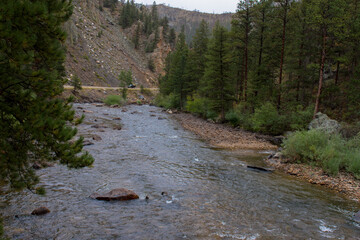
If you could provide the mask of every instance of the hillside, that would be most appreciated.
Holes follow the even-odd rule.
[[[122,30],[118,23],[119,4],[116,5],[116,9],[112,12],[107,8],[99,6],[99,2],[94,0],[89,1],[73,0],[74,10],[70,21],[66,24],[65,28],[68,33],[68,38],[66,43],[67,51],[67,56],[65,66],[69,77],[76,74],[81,80],[83,85],[106,86],[119,86],[118,75],[123,70],[132,70],[135,85],[150,87],[157,85],[157,74],[150,71],[147,66],[149,55],[147,56],[142,52],[135,50],[131,41]],[[162,61],[154,61],[161,66]],[[163,58],[162,54],[157,53],[157,55]]]
[[[165,41],[163,34],[162,27],[159,28],[159,40],[154,51],[150,53],[146,53],[145,48],[146,43],[150,40],[154,38],[154,34],[147,36],[143,35],[140,41],[140,48],[136,51],[132,39],[136,31],[136,23],[131,27],[124,30],[119,24],[119,20],[121,9],[121,3],[117,2],[112,10],[103,6],[103,2],[94,0],[83,1],[79,0],[73,0],[74,10],[70,21],[66,22],[65,29],[69,35],[66,43],[67,55],[65,64],[68,78],[76,74],[80,78],[83,85],[96,86],[108,86],[117,87],[119,84],[118,76],[122,70],[132,70],[135,85],[147,87],[153,87],[158,85],[158,76],[164,74],[165,60],[171,49],[170,45]],[[180,32],[183,24],[185,27],[187,42],[190,42],[198,26],[202,19],[208,22],[211,28],[218,19],[223,26],[230,27],[232,13],[218,14],[201,13],[196,11],[189,11],[177,8],[168,7],[164,5],[158,5],[157,8],[159,18],[167,17],[169,21],[169,26],[175,29],[176,32]],[[155,65],[155,72],[149,71],[148,64],[149,59],[152,59]],[[140,23],[141,27],[145,23]]]
[[[185,27],[186,40],[189,44],[194,34],[200,23],[204,19],[209,25],[210,29],[212,29],[216,22],[219,21],[221,25],[229,29],[230,29],[233,13],[215,14],[204,13],[196,11],[190,11],[178,8],[170,7],[160,3],[157,7],[159,16],[160,18],[167,17],[169,21],[169,26],[176,30],[176,32],[180,32],[183,25]]]

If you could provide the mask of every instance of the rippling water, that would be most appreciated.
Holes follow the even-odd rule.
[[[88,137],[92,134],[98,135],[103,139],[93,145],[84,147],[97,159],[93,167],[69,171],[65,166],[57,166],[37,171],[42,180],[41,184],[47,191],[46,196],[38,196],[25,191],[1,196],[0,210],[4,219],[5,231],[11,239],[360,239],[360,226],[352,220],[352,214],[359,209],[359,205],[343,198],[334,192],[318,186],[311,185],[280,173],[263,173],[247,169],[246,165],[263,165],[262,159],[269,153],[240,150],[234,151],[214,149],[198,139],[192,134],[182,129],[177,122],[157,108],[148,106],[129,106],[127,113],[118,109],[99,107],[89,104],[74,105],[81,114],[83,108],[87,110],[85,123],[79,127],[79,133]],[[104,192],[120,187],[131,189],[140,195],[140,199],[127,202],[105,202],[89,199],[89,195],[94,192]],[[47,206],[52,212],[44,216],[32,216],[28,213],[38,206]],[[113,126],[120,124],[124,125],[121,131],[113,130]],[[92,128],[95,123],[106,128]],[[123,120],[112,120],[119,117]],[[150,199],[144,200],[147,195]]]

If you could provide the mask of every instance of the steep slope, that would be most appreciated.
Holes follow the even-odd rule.
[[[66,24],[65,28],[68,33],[68,37],[66,45],[67,49],[67,56],[65,64],[68,76],[77,75],[81,80],[83,85],[104,86],[119,86],[118,74],[123,70],[131,70],[133,74],[134,82],[138,86],[151,87],[156,86],[157,82],[157,74],[150,71],[147,66],[148,60],[145,54],[135,50],[132,43],[121,29],[118,23],[119,3],[116,8],[112,13],[108,8],[99,7],[99,1],[93,0],[73,0],[74,11],[70,21]]]
[[[169,21],[169,26],[174,28],[178,32],[180,32],[183,25],[185,27],[185,31],[186,37],[188,43],[190,42],[193,36],[201,21],[201,20],[205,20],[209,25],[210,29],[215,25],[216,21],[219,21],[221,25],[229,29],[230,29],[233,13],[215,14],[203,13],[196,11],[190,11],[178,8],[169,7],[163,4],[157,6],[159,17],[167,17]]]

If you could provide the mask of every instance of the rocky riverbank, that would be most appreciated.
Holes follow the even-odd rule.
[[[267,164],[276,169],[305,180],[312,184],[315,184],[327,187],[345,195],[349,198],[356,201],[360,202],[360,181],[356,179],[353,175],[345,172],[341,172],[336,176],[331,176],[324,172],[322,168],[310,166],[305,164],[301,164],[293,163],[288,159],[284,157],[279,153],[270,156],[265,160]]]
[[[186,113],[179,113],[177,114],[173,114],[174,118],[178,120],[184,128],[194,133],[212,145],[216,147],[231,149],[235,149],[276,150],[279,146],[274,145],[268,141],[269,137],[245,131],[241,129],[237,129],[226,125],[213,123]],[[268,165],[277,170],[305,180],[312,184],[315,184],[327,187],[345,195],[351,199],[356,201],[360,201],[360,181],[356,179],[350,174],[341,172],[336,176],[331,176],[327,174],[320,168],[309,166],[310,165],[292,163],[283,157],[279,153],[271,156],[265,160]]]
[[[241,129],[236,129],[230,126],[223,124],[218,124],[210,122],[187,113],[177,113],[179,114],[174,114],[174,118],[177,119],[184,128],[194,133],[212,145],[216,147],[231,149],[241,149],[267,150],[271,149],[274,150],[278,148],[278,147],[266,140],[266,137],[253,133],[245,131]]]

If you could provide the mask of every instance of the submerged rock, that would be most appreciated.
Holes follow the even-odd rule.
[[[308,127],[309,130],[313,129],[317,129],[322,130],[328,133],[337,133],[340,131],[341,127],[341,126],[336,120],[330,119],[327,115],[320,112],[318,112],[315,116],[315,117],[310,123]]]
[[[116,188],[118,189],[114,189],[107,193],[102,195],[98,193],[94,193],[89,197],[97,200],[112,201],[116,200],[121,201],[125,201],[130,200],[139,199],[139,196],[134,192],[130,190],[123,188]]]
[[[34,210],[33,210],[31,214],[34,215],[41,216],[39,215],[44,215],[51,212],[50,211],[48,208],[47,208],[43,206],[38,208]]]
[[[93,135],[92,138],[92,139],[96,141],[100,141],[103,139],[101,137],[97,135]]]
[[[262,168],[263,167],[249,166],[248,164],[247,168],[263,172],[273,172],[273,170],[272,169]]]
[[[84,140],[83,142],[83,146],[95,145],[94,144],[93,142],[92,144],[92,142],[88,140]]]

